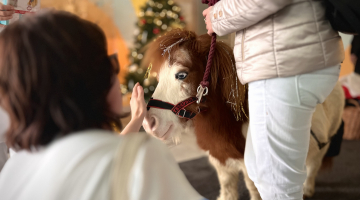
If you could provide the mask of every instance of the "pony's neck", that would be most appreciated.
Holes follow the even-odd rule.
[[[209,152],[213,157],[217,158],[220,162],[225,163],[228,158],[234,158],[236,159],[243,158],[245,146],[245,139],[242,134],[242,129],[243,121],[236,121],[236,120],[232,112],[223,100],[219,97],[220,98],[214,98],[208,99],[208,103],[209,107],[207,111],[194,118],[195,133],[196,133],[198,145],[204,150]]]

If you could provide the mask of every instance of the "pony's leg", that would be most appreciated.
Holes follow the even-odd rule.
[[[220,194],[217,200],[238,200],[238,189],[237,191],[238,185],[239,174],[240,168],[239,170],[239,165],[235,166],[238,160],[231,159],[234,163],[230,162],[226,162],[226,165],[221,164],[218,160],[210,155],[209,154],[209,159],[210,163],[214,166],[217,172],[218,177],[220,184]]]
[[[305,181],[303,190],[304,194],[304,197],[312,197],[315,191],[315,180],[319,170],[321,167],[323,158],[325,155],[330,145],[326,145],[325,147],[320,150],[319,149],[315,140],[311,137],[310,141],[309,150],[306,162],[307,172],[307,177]]]
[[[261,197],[253,181],[249,178],[245,165],[244,160],[241,160],[241,169],[243,173],[244,177],[244,180],[247,188],[249,192],[250,198],[252,200],[261,200]]]

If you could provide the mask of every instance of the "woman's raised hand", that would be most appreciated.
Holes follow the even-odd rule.
[[[5,5],[0,2],[0,21],[7,20],[11,19],[14,13],[14,7],[9,5]],[[1,25],[0,23],[0,27],[2,27],[5,25]]]

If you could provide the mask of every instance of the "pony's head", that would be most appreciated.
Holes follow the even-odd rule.
[[[219,132],[226,131],[226,127],[237,122],[236,117],[245,121],[247,109],[247,104],[245,96],[245,86],[241,85],[237,77],[234,58],[231,47],[222,42],[217,42],[213,59],[213,64],[211,68],[210,81],[208,94],[200,104],[194,103],[185,109],[197,113],[197,116],[192,120],[181,118],[169,110],[165,110],[153,108],[149,109],[144,121],[143,126],[147,132],[163,140],[179,142],[181,133],[189,131],[195,128],[196,133],[203,131],[215,131]],[[178,103],[190,97],[195,97],[197,93],[197,88],[202,80],[206,67],[208,54],[210,49],[211,39],[210,35],[204,35],[198,36],[193,32],[178,29],[167,33],[159,37],[148,46],[144,61],[146,63],[152,63],[153,70],[157,72],[157,77],[159,82],[152,98],[176,105]]]

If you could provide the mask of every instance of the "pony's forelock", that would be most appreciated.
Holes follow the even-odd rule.
[[[209,48],[202,48],[203,41],[199,41],[197,40],[203,36],[198,37],[194,32],[179,29],[175,29],[162,35],[158,37],[152,42],[146,46],[146,53],[142,62],[142,66],[146,67],[151,63],[154,71],[159,71],[164,62],[168,59],[170,65],[174,63],[177,60],[178,56],[176,53],[181,48],[188,50],[192,50],[192,52],[199,54],[204,54],[208,53],[203,51]]]

